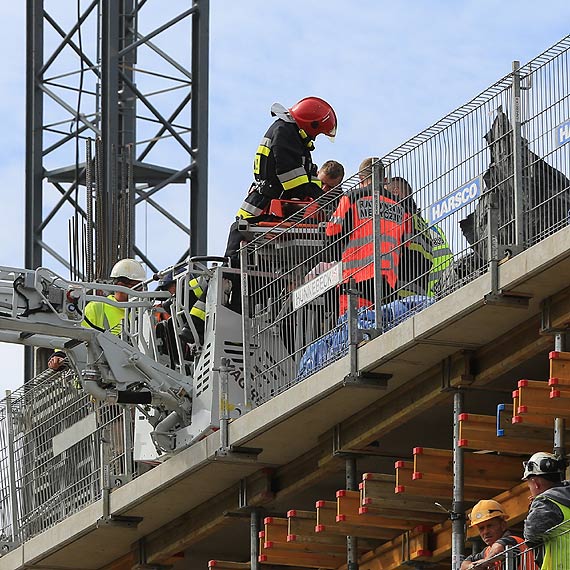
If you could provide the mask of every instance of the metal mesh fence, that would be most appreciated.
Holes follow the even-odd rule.
[[[473,568],[481,567],[492,568],[499,570],[537,570],[541,568],[545,570],[568,570],[570,566],[570,521],[565,521],[547,531],[541,539],[541,543],[537,545],[530,544],[526,541],[506,549],[497,555],[473,562]]]
[[[9,545],[27,540],[68,517],[101,497],[101,474],[102,442],[108,443],[108,473],[116,478],[115,484],[120,484],[125,476],[132,472],[129,467],[133,451],[125,434],[131,427],[121,406],[95,404],[79,386],[75,373],[70,370],[55,372],[47,370],[0,402],[0,481],[1,485],[0,504],[0,540]]]
[[[569,36],[522,68],[515,62],[512,72],[466,104],[387,155],[370,161],[355,175],[317,201],[306,206],[292,202],[286,205],[294,213],[283,222],[268,221],[249,226],[243,236],[249,243],[242,250],[242,302],[246,325],[246,365],[249,396],[253,404],[261,403],[344,355],[348,349],[347,312],[349,293],[356,300],[358,328],[364,337],[382,333],[493,268],[500,260],[514,255],[567,225],[570,208],[569,156],[570,126],[570,75],[568,71]]]

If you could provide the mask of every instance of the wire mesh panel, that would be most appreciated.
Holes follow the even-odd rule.
[[[95,404],[81,388],[73,371],[52,372],[48,370],[38,376],[0,403],[0,480],[2,484],[0,499],[2,541],[15,543],[29,539],[99,499],[101,495],[101,447],[103,430],[108,436],[108,469],[113,485],[121,484],[126,476],[132,475],[132,446],[126,432],[132,428],[122,408],[115,405]],[[14,475],[10,474],[10,449]]]
[[[316,201],[308,204],[278,201],[261,222],[244,226],[242,234],[247,246],[242,249],[242,301],[246,324],[246,374],[251,402],[258,405],[345,354],[348,348],[347,299],[355,298],[361,335],[372,328],[378,335],[485,273],[491,265],[495,279],[497,264],[566,225],[570,211],[569,196],[570,86],[568,75],[568,53],[570,38],[566,38],[521,69],[516,61],[512,72],[460,108],[382,158],[368,159],[359,173]]]

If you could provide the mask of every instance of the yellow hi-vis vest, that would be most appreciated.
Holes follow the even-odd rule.
[[[125,309],[116,307],[99,301],[91,301],[85,306],[84,319],[81,325],[87,328],[92,328],[96,327],[103,330],[109,330],[118,337],[122,331],[122,324],[125,314]],[[116,300],[112,294],[106,297],[114,301]]]
[[[570,570],[570,508],[548,497],[542,496],[557,505],[560,509],[564,518],[563,522],[553,530],[546,533],[544,545],[544,557],[541,570]]]

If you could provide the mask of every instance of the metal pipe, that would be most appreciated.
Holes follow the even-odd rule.
[[[554,425],[554,441],[553,450],[555,454],[565,458],[565,425],[566,423],[564,418],[555,418]],[[557,332],[555,335],[555,352],[564,352],[566,347],[566,333],[562,332]]]
[[[254,508],[251,512],[250,519],[250,570],[260,570],[259,557],[259,536],[258,538],[260,523],[260,518],[258,510]]]
[[[354,278],[350,278],[348,285],[348,297],[347,320],[349,347],[350,373],[354,375],[358,374],[358,321],[357,298],[358,292],[356,289],[356,284]]]
[[[459,447],[459,441],[460,437],[459,428],[459,417],[462,412],[463,406],[463,393],[458,389],[454,395],[453,422],[453,465],[454,469],[453,486],[452,523],[452,557],[451,566],[452,570],[459,570],[464,559],[465,527],[464,518],[464,504],[463,500],[464,492],[464,461],[463,448]]]
[[[358,540],[356,536],[347,536],[347,570],[358,570]],[[358,489],[357,482],[356,457],[352,456],[345,459],[346,479],[346,489],[350,491],[354,491]]]

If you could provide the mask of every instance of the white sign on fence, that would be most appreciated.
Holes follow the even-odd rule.
[[[292,292],[292,301],[294,310],[296,310],[304,305],[317,298],[328,290],[342,283],[342,263],[340,262],[330,266],[325,269],[321,263],[307,276],[310,280]]]

